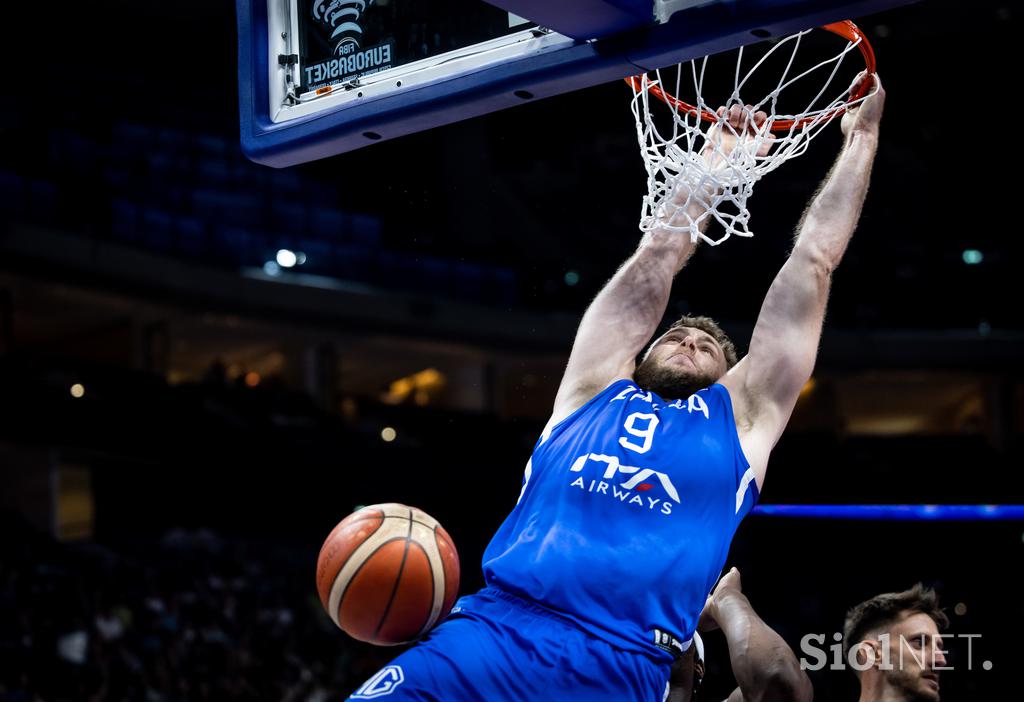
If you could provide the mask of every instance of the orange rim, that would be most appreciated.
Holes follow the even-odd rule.
[[[874,51],[865,34],[851,20],[844,20],[826,25],[820,28],[840,36],[848,41],[859,41],[858,47],[864,59],[869,76],[876,74],[876,63]],[[675,109],[694,116],[699,115],[702,120],[714,123],[718,121],[718,115],[708,110],[702,110],[664,91],[659,84],[649,87],[650,92],[658,98]],[[831,119],[844,113],[849,104],[865,97],[873,87],[874,79],[863,81],[857,91],[853,93],[845,104],[825,114],[827,118]],[[779,120],[771,123],[770,131],[789,131],[795,126],[800,128],[814,121],[820,117],[805,117],[799,120]],[[624,78],[637,94],[642,90],[643,74]]]

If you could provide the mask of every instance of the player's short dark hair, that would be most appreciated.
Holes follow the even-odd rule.
[[[898,622],[903,616],[916,613],[922,613],[931,617],[939,628],[945,628],[949,624],[947,615],[939,607],[937,593],[933,589],[924,587],[920,582],[906,591],[879,594],[852,608],[846,615],[843,631],[844,649],[848,653],[851,647],[863,640],[870,631]]]
[[[713,337],[722,349],[729,369],[736,365],[738,361],[735,345],[714,319],[706,316],[691,316],[687,315],[680,318],[670,326],[669,330],[680,327],[687,327],[699,329]]]

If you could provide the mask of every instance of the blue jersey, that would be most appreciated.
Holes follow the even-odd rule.
[[[566,616],[590,633],[618,647],[665,659],[671,650],[688,647],[702,608],[724,565],[732,535],[758,498],[754,475],[741,451],[728,390],[717,384],[679,401],[668,402],[625,379],[616,381],[540,438],[529,460],[520,499],[489,544],[482,559],[486,584],[536,602]]]

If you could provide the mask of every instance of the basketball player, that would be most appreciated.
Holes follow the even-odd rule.
[[[700,619],[701,631],[720,628],[726,637],[732,670],[738,686],[729,696],[726,702],[810,702],[813,698],[813,690],[809,678],[801,669],[797,658],[786,642],[756,614],[742,590],[739,570],[732,568],[719,582],[706,604]],[[694,645],[672,666],[671,687],[668,702],[690,702],[703,677],[704,665],[702,646]],[[694,643],[699,642],[699,635],[694,633]]]
[[[939,669],[946,665],[939,629],[948,626],[948,618],[939,607],[936,592],[919,584],[903,592],[879,594],[848,611],[844,625],[844,647],[858,646],[857,659],[861,666],[872,664],[863,671],[855,671],[860,684],[860,702],[936,702],[940,699]]]
[[[527,465],[519,501],[485,550],[483,566],[487,588],[458,602],[448,620],[359,689],[351,699],[454,700],[584,700],[588,702],[659,701],[667,694],[670,663],[690,646],[700,612],[722,568],[736,527],[755,503],[766,474],[768,456],[785,427],[799,393],[813,369],[831,279],[854,230],[864,200],[876,148],[884,95],[876,78],[864,74],[857,81],[876,81],[876,93],[841,118],[845,143],[832,170],[806,210],[792,252],[767,293],[745,358],[738,362],[733,344],[711,319],[685,316],[653,341],[637,366],[635,362],[665,314],[673,279],[696,250],[690,235],[662,225],[645,234],[636,250],[598,294],[583,316],[554,404],[553,413]],[[727,153],[767,118],[736,106],[719,111],[732,128],[712,130],[711,137]],[[686,209],[696,222],[703,212],[696,197]]]

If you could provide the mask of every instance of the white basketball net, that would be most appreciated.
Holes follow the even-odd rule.
[[[855,105],[867,97],[851,102],[847,84],[829,101],[825,96],[845,57],[858,46],[860,40],[849,41],[839,54],[804,70],[795,68],[799,47],[808,30],[786,38],[773,45],[744,76],[741,72],[744,49],[738,49],[733,91],[724,106],[738,105],[744,112],[748,124],[753,125],[754,112],[764,110],[769,116],[762,126],[741,135],[721,116],[714,124],[701,119],[700,112],[715,114],[720,105],[708,105],[701,96],[709,56],[677,65],[674,86],[662,84],[662,70],[642,76],[632,103],[639,141],[648,176],[648,193],[644,198],[639,229],[646,232],[658,227],[689,233],[695,243],[698,237],[715,246],[733,235],[751,237],[747,201],[761,177],[806,151],[812,138],[828,124],[844,104]],[[792,49],[786,67],[771,93],[757,101],[741,97],[741,90],[768,58],[784,48]],[[783,114],[776,112],[781,92],[798,82],[819,78],[825,74],[825,83],[801,113]],[[694,114],[664,102],[650,92],[655,85],[674,95],[679,95],[684,75],[692,76],[698,113]],[[651,113],[652,103],[672,113],[672,133],[663,135],[655,125]],[[701,231],[709,217],[725,231],[715,238]],[[788,131],[771,132],[772,124],[780,120],[794,120]],[[730,135],[738,140],[731,152],[721,147]],[[701,212],[695,218],[688,210]],[[758,154],[770,145],[766,155]]]

